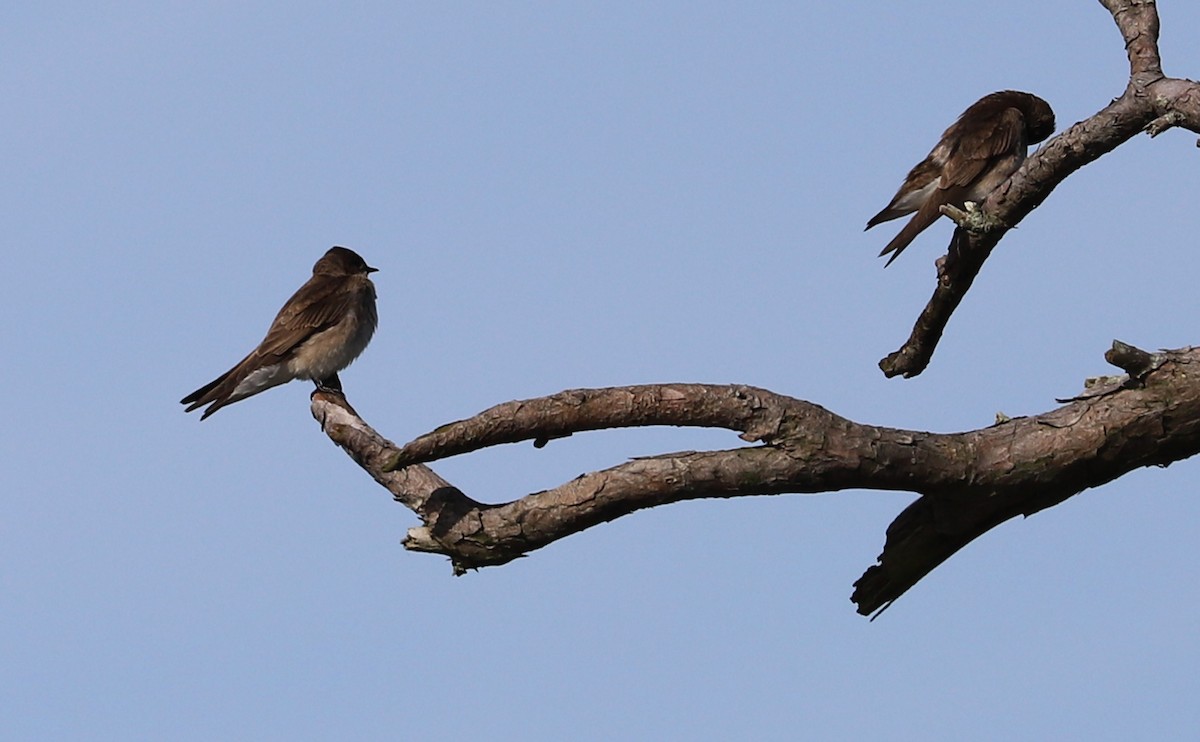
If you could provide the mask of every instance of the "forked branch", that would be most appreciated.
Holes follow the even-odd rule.
[[[1010,518],[1033,514],[1139,467],[1168,464],[1200,452],[1200,351],[1188,348],[1151,354],[1116,342],[1106,358],[1127,373],[1092,381],[1082,394],[1039,416],[1011,419],[975,431],[942,434],[874,426],[850,421],[814,404],[753,387],[674,384],[579,390],[496,406],[472,418],[446,425],[399,448],[379,435],[337,393],[315,392],[311,409],[326,433],[422,521],[403,541],[408,549],[449,555],[456,572],[505,563],[596,524],[645,508],[689,499],[838,491],[851,488],[912,491],[920,496],[889,526],[882,555],[856,583],[852,599],[862,615],[877,614],[967,543]],[[925,369],[948,320],[1000,238],[1042,202],[1064,178],[1146,129],[1154,135],[1176,126],[1200,133],[1200,86],[1191,81],[1164,77],[1159,59],[1157,10],[1152,0],[1100,0],[1112,14],[1127,46],[1131,73],[1124,95],[1048,142],[980,205],[993,228],[958,227],[951,252],[939,262],[938,286],[904,347],[880,363],[886,374],[912,376]],[[652,425],[716,427],[737,431],[749,445],[728,450],[676,453],[631,460],[540,492],[489,505],[470,498],[424,465],[430,461],[504,443],[532,441],[536,447],[582,431]]]
[[[921,495],[889,528],[883,554],[856,584],[853,598],[861,614],[880,611],[964,545],[1013,516],[1032,514],[1139,467],[1169,463],[1200,452],[1200,352],[1189,348],[1150,355],[1121,344],[1117,357],[1134,365],[1141,375],[1112,377],[1053,411],[962,433],[942,434],[858,424],[811,403],[750,387],[679,384],[578,390],[498,406],[397,447],[378,435],[338,395],[315,393],[312,410],[328,435],[424,522],[405,539],[406,548],[449,555],[456,572],[507,562],[591,526],[648,507],[698,498],[828,492],[850,489],[903,490]],[[757,444],[728,450],[678,453],[635,459],[502,504],[489,505],[473,500],[428,469],[423,462],[502,443],[547,440],[591,429],[663,425],[731,428]]]

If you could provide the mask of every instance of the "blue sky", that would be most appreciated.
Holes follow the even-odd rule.
[[[752,384],[813,401],[861,422],[951,432],[1048,409],[1109,368],[1101,356],[1114,337],[1148,349],[1196,344],[1197,149],[1185,131],[1137,139],[1070,178],[1001,245],[952,321],[929,370],[915,380],[884,379],[875,363],[902,342],[927,298],[950,225],[930,228],[886,272],[875,255],[895,229],[861,230],[954,117],[982,94],[1007,87],[1035,91],[1055,106],[1061,130],[1120,95],[1128,73],[1120,36],[1099,3],[879,3],[875,5],[776,3],[35,3],[6,9],[0,31],[6,278],[1,361],[7,386],[0,466],[0,737],[15,739],[299,739],[485,736],[500,739],[1178,738],[1195,730],[1197,463],[1143,471],[986,535],[937,570],[873,624],[856,615],[847,597],[910,494],[859,492],[675,504],[594,528],[504,567],[453,578],[445,558],[404,552],[398,542],[416,521],[328,441],[308,415],[308,385],[292,384],[228,408],[202,424],[176,401],[241,358],[330,244],[350,245],[376,267],[381,323],[372,346],[342,377],[355,408],[396,442],[499,402],[577,387],[672,381]],[[582,434],[541,449],[513,445],[437,463],[434,468],[477,499],[502,502],[637,455],[738,444],[732,432],[659,429]],[[1162,2],[1166,73],[1200,75],[1200,6]]]

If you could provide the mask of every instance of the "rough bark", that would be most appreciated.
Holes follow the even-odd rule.
[[[590,526],[645,508],[689,499],[835,491],[853,488],[912,491],[922,495],[890,525],[883,553],[856,584],[852,598],[863,615],[880,611],[960,548],[997,525],[1017,515],[1030,515],[1143,466],[1164,465],[1200,452],[1200,351],[1189,348],[1152,354],[1116,342],[1110,355],[1135,373],[1096,380],[1083,394],[1044,414],[1007,420],[987,428],[948,435],[855,423],[814,404],[753,387],[682,384],[571,390],[547,397],[506,403],[440,428],[399,448],[380,436],[336,394],[315,393],[312,410],[328,435],[424,522],[408,532],[405,548],[448,555],[459,574],[469,569],[505,563]],[[538,443],[584,431],[648,425],[719,427],[736,431],[755,445],[728,450],[679,453],[636,459],[497,506],[476,502],[435,474],[423,463],[495,445],[523,441]]]

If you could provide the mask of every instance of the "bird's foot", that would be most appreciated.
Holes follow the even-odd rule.
[[[962,210],[951,204],[943,204],[940,208],[941,213],[947,216],[959,226],[973,233],[984,233],[1008,227],[1003,221],[986,213],[980,209],[977,203],[970,201],[966,201]]]
[[[335,373],[330,376],[323,379],[316,380],[315,383],[316,388],[315,392],[322,392],[333,393],[344,396],[343,388],[338,375]]]

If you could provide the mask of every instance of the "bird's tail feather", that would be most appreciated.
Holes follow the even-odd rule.
[[[218,409],[243,397],[231,398],[232,394],[247,375],[246,366],[252,356],[248,356],[225,373],[180,400],[181,404],[186,404],[185,412],[191,412],[206,405],[211,405],[202,413],[201,420],[206,418]]]
[[[885,266],[890,265],[916,237],[938,219],[941,215],[940,206],[948,201],[931,196],[901,230],[885,247],[880,253],[880,257],[892,253]]]

